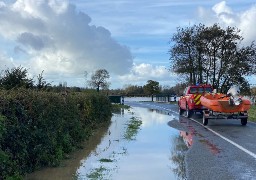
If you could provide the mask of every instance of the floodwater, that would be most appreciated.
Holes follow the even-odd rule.
[[[191,145],[193,141],[193,133],[187,133],[192,131],[187,131],[179,120],[177,115],[171,115],[162,111],[138,107],[134,107],[129,110],[122,110],[118,113],[115,113],[111,120],[112,122],[108,129],[102,130],[103,133],[98,133],[95,138],[89,140],[88,145],[77,153],[72,154],[70,160],[65,161],[62,167],[54,168],[48,168],[34,173],[27,176],[26,179],[82,179],[99,179],[128,180],[145,179],[149,180],[160,179],[186,179],[185,166],[185,155],[188,149]]]

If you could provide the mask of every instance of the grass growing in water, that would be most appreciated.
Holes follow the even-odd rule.
[[[114,162],[112,161],[114,160],[103,158],[98,161],[102,162]]]
[[[104,168],[106,167],[101,166],[98,168],[94,169],[94,171],[93,171],[89,174],[85,175],[88,177],[86,178],[98,180],[99,179],[103,179],[103,175],[105,174],[102,174],[106,171],[108,171],[108,169]]]
[[[137,139],[135,137],[139,130],[142,123],[142,122],[139,118],[135,117],[132,117],[129,122],[128,122],[126,131],[124,135],[124,138],[127,140],[133,140]]]

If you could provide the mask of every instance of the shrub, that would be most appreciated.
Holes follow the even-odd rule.
[[[111,117],[111,105],[107,97],[101,94],[96,94],[74,93],[66,95],[62,95],[58,93],[48,92],[41,92],[32,90],[20,89],[18,90],[0,91],[0,140],[0,177],[18,177],[23,174],[27,173],[44,166],[57,166],[64,157],[64,154],[70,152],[86,138],[90,136],[93,129],[105,122],[109,122]]]

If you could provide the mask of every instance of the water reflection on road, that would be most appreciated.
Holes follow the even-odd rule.
[[[80,165],[73,174],[73,176],[66,179],[118,179],[127,180],[146,179],[186,179],[185,166],[185,154],[188,149],[190,142],[184,143],[186,135],[190,134],[179,121],[178,116],[164,111],[138,107],[134,107],[129,110],[122,110],[118,113],[115,113],[112,119],[112,123],[100,142],[90,153],[80,160]],[[51,176],[58,180],[58,177],[53,174],[43,175],[50,178],[36,178],[39,179],[51,179]],[[126,128],[132,128],[128,131]],[[37,179],[32,177],[31,177],[31,179]]]

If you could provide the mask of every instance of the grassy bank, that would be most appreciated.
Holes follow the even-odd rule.
[[[106,95],[97,94],[74,93],[66,95],[61,95],[60,93],[42,92],[21,89],[12,91],[0,91],[0,176],[4,179],[12,178],[17,179],[21,178],[25,174],[46,166],[58,166],[60,162],[65,156],[65,155],[73,150],[85,139],[89,137],[97,126],[111,120],[111,105]]]
[[[249,111],[249,120],[251,121],[256,122],[256,105],[252,105]]]

